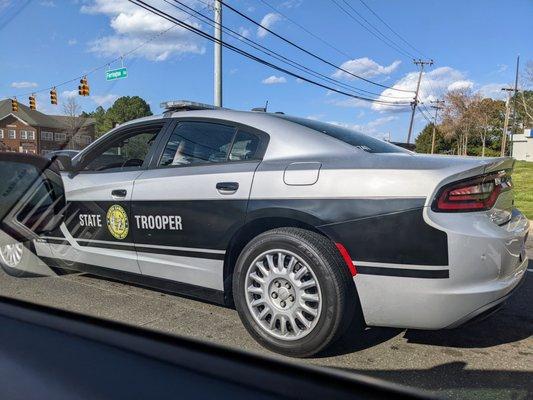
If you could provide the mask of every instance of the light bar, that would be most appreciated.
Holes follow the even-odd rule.
[[[168,111],[177,111],[198,110],[210,110],[219,109],[221,108],[211,105],[192,101],[184,100],[177,100],[173,101],[161,102],[160,107],[165,109]]]

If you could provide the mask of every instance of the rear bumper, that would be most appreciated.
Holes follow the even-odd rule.
[[[354,278],[366,323],[370,326],[378,326],[432,330],[456,327],[479,315],[506,300],[519,285],[525,276],[528,262],[527,257],[516,269],[514,274],[504,279],[463,287],[459,285],[455,286],[447,279],[434,279],[382,276],[358,274]]]
[[[371,326],[379,326],[435,330],[456,327],[484,313],[506,300],[525,277],[528,263],[524,243],[530,224],[521,213],[516,210],[511,221],[504,226],[497,226],[483,213],[473,213],[466,215],[440,215],[426,219],[436,228],[447,233],[449,257],[448,265],[436,266],[406,265],[387,265],[380,268],[388,271],[386,275],[379,275],[375,265],[364,266],[354,279],[366,323]],[[401,274],[395,270],[410,272]]]

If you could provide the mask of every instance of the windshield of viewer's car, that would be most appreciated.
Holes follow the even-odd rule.
[[[365,134],[338,125],[297,117],[282,115],[275,115],[278,117],[320,132],[351,145],[362,150],[372,153],[407,153],[407,151],[397,146]]]

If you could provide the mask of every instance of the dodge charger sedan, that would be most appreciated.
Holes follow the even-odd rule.
[[[78,270],[174,292],[235,307],[249,333],[264,346],[281,354],[303,357],[317,353],[343,335],[349,335],[354,320],[372,326],[430,329],[451,328],[496,309],[523,280],[526,268],[525,242],[530,222],[513,206],[512,158],[475,158],[419,155],[343,127],[276,113],[231,111],[188,101],[168,102],[164,115],[139,119],[117,127],[77,154],[61,177],[66,200],[57,225],[24,243],[11,243],[0,247],[0,262],[6,271],[20,274],[30,263],[30,253],[59,271]],[[33,207],[25,207],[18,218],[37,228],[43,219],[31,216],[45,201]]]

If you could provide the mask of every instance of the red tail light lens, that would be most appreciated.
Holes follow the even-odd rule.
[[[511,177],[504,172],[481,176],[458,182],[445,186],[438,195],[432,207],[433,211],[446,212],[458,212],[481,211],[492,209],[499,195],[503,192],[512,188]]]

